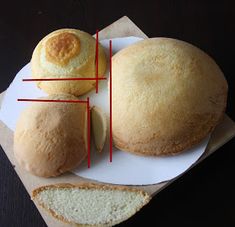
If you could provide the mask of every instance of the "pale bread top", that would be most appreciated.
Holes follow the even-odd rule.
[[[83,161],[87,154],[87,121],[86,104],[82,103],[40,102],[36,102],[27,107],[21,114],[18,120],[14,136],[14,155],[19,164],[25,169],[35,175],[46,177],[56,176],[61,174],[78,166]],[[65,94],[58,95],[52,95],[41,99],[62,100],[77,100],[77,98],[71,95]]]
[[[113,57],[113,136],[115,144],[120,149],[143,155],[161,155],[178,153],[188,148],[197,143],[207,136],[215,127],[223,116],[225,110],[227,97],[227,83],[221,70],[211,57],[196,47],[186,42],[168,38],[154,38],[141,41],[122,50]]]
[[[95,63],[96,57],[96,41],[90,34],[76,29],[60,29],[49,34],[40,41],[36,47],[33,53],[31,62],[32,66],[32,76],[35,78],[79,78],[96,77],[96,71]],[[62,93],[69,93],[78,96],[87,92],[93,88],[96,80],[88,80],[86,81],[40,81],[37,83],[39,87],[49,94]],[[106,70],[106,57],[103,49],[101,45],[99,45],[99,53],[98,57],[99,69],[98,73],[99,77],[103,76]]]

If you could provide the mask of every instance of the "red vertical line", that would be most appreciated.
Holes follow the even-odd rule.
[[[110,91],[110,162],[112,162],[112,40],[110,40],[109,44],[109,48],[110,54],[109,52],[110,57],[109,61],[110,60],[109,64],[110,62],[110,89],[109,87]]]
[[[98,59],[99,52],[98,54],[99,49],[98,51],[99,42],[97,41],[99,41],[99,37],[98,32],[99,32],[97,29],[96,34],[96,56],[95,54],[96,59],[95,62],[96,66],[95,64],[96,68],[96,93],[98,93],[98,62],[99,64]]]
[[[87,99],[87,128],[88,126],[87,131],[87,141],[88,155],[87,154],[88,160],[88,168],[90,168],[90,109],[89,100],[89,96]]]

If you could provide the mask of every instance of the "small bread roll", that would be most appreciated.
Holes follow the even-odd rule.
[[[47,177],[57,176],[78,166],[85,158],[87,154],[87,121],[86,104],[80,103],[50,102],[35,102],[26,108],[21,114],[16,126],[16,129],[14,135],[14,155],[20,166],[31,173],[38,176]],[[78,99],[71,95],[62,94],[60,95],[52,95],[41,99],[63,100]]]
[[[33,53],[31,61],[32,73],[33,78],[80,78],[95,77],[96,73],[95,68],[96,41],[90,34],[76,29],[61,29],[51,33],[42,39],[36,47]],[[37,86],[49,94],[68,93],[77,96],[81,95],[91,90],[95,84],[95,80],[78,81],[41,81],[37,82]],[[98,73],[99,77],[103,76],[106,70],[106,57],[103,49],[101,45],[99,45],[99,53],[98,58],[99,68]]]
[[[221,119],[225,111],[227,96],[227,83],[222,72],[214,60],[205,53],[191,44],[178,40],[166,38],[154,38],[141,41],[122,50],[113,57],[113,78],[112,82],[113,86],[113,137],[115,145],[120,149],[142,155],[160,155],[175,154],[190,148],[209,135]]]

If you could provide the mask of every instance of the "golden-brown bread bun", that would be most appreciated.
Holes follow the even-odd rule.
[[[95,77],[95,59],[96,41],[90,34],[76,29],[60,29],[49,34],[40,41],[34,50],[31,61],[32,73],[33,78],[80,78]],[[41,81],[37,82],[37,86],[49,94],[68,93],[78,96],[83,94],[94,88],[95,80],[87,80],[85,81]],[[99,74],[98,72],[99,77],[103,76],[106,70],[106,57],[103,49],[101,45],[99,45]]]
[[[43,102],[36,102],[27,107],[21,114],[16,126],[16,129],[14,135],[14,155],[20,166],[35,175],[46,177],[57,176],[76,167],[83,161],[87,154],[87,123],[86,104],[81,103]],[[62,100],[77,99],[76,97],[68,94],[61,94],[57,95],[52,95],[41,99],[51,99],[55,100],[62,99]]]
[[[189,43],[169,38],[153,38],[141,41],[122,50],[113,57],[113,137],[115,145],[120,149],[142,155],[160,155],[175,154],[193,146],[199,142],[211,132],[222,118],[226,107],[227,91],[227,83],[222,72],[214,60],[202,51]]]

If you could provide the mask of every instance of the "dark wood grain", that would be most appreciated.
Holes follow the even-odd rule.
[[[164,0],[146,1],[95,1],[62,0],[52,1],[42,0],[40,1],[9,1],[1,2],[0,13],[0,92],[6,89],[19,69],[30,60],[33,48],[43,36],[56,29],[66,27],[78,28],[93,34],[97,29],[101,29],[124,15],[129,16],[149,37],[160,36],[165,36],[182,39],[195,45],[204,50],[215,59],[224,72],[229,84],[229,95],[227,113],[235,120],[235,78],[234,58],[235,48],[234,44],[235,24],[235,4],[231,1],[168,1]],[[235,226],[234,206],[235,198],[233,183],[235,168],[235,157],[234,153],[235,147],[235,140],[232,140],[203,162],[156,196],[150,204],[129,220],[119,226],[134,226],[151,222],[151,226]],[[2,150],[0,150],[0,227],[29,227],[46,226],[30,199],[9,161]]]

